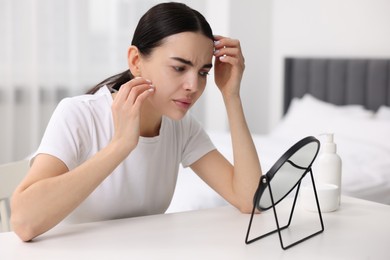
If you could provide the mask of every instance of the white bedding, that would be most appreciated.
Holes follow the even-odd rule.
[[[339,107],[317,100],[307,95],[301,99],[293,101],[287,114],[271,134],[265,135],[252,135],[261,161],[264,175],[277,159],[293,144],[306,136],[311,135],[322,141],[321,133],[330,132],[334,133],[339,155],[342,159],[342,194],[390,205],[390,137],[390,118],[384,115],[383,111],[390,111],[389,108],[384,107],[376,114],[356,105]],[[179,174],[176,190],[170,207],[167,212],[171,212],[207,208],[228,204],[192,172],[190,168],[185,169],[181,168]],[[229,133],[221,133],[209,132],[210,136],[219,151],[232,161],[232,155],[230,137]],[[312,170],[315,177],[315,163]]]

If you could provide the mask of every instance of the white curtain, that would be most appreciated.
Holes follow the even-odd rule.
[[[144,0],[0,0],[0,118],[1,122],[0,133],[0,163],[21,159],[29,155],[37,148],[51,114],[59,101],[64,97],[82,94],[89,88],[107,77],[126,69],[126,52],[136,25],[141,15],[152,6],[162,1]],[[208,10],[217,4],[207,1],[194,0],[190,1],[182,1],[206,15],[215,16],[215,12]],[[207,115],[204,108],[207,101],[202,100],[194,112],[204,122]],[[225,20],[216,25],[225,33],[227,25]],[[229,2],[224,0],[217,3]]]

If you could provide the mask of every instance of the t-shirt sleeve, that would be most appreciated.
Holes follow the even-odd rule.
[[[44,153],[45,154],[49,154],[56,157],[65,163],[69,170],[73,169],[78,165],[85,155],[88,149],[91,138],[91,134],[89,131],[90,120],[86,111],[86,107],[82,108],[83,104],[76,100],[70,98],[66,98],[59,103],[52,115],[39,146],[32,159],[33,160],[36,155]]]
[[[184,146],[182,158],[182,163],[183,167],[188,167],[209,152],[216,149],[214,145],[208,135],[197,120],[191,116],[187,116],[184,120],[186,132],[186,139],[184,143]]]

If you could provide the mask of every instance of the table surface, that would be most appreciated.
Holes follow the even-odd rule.
[[[248,245],[244,244],[250,215],[241,213],[231,206],[202,210],[116,220],[56,227],[28,243],[24,243],[12,232],[0,233],[0,260],[15,259],[149,259],[337,259],[390,259],[390,206],[343,196],[340,209],[334,212],[322,214],[325,228],[324,232],[287,250],[281,248],[278,235],[274,234]],[[283,239],[285,243],[320,230],[319,215],[302,209],[298,202],[290,227],[283,232]],[[255,215],[251,232],[251,238],[276,228],[273,212],[270,210]],[[287,222],[291,199],[287,199],[277,207],[279,222]]]

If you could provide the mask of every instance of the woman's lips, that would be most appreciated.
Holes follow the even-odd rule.
[[[173,100],[175,104],[181,108],[186,109],[187,109],[191,106],[192,102],[191,100],[187,99],[177,99]]]

